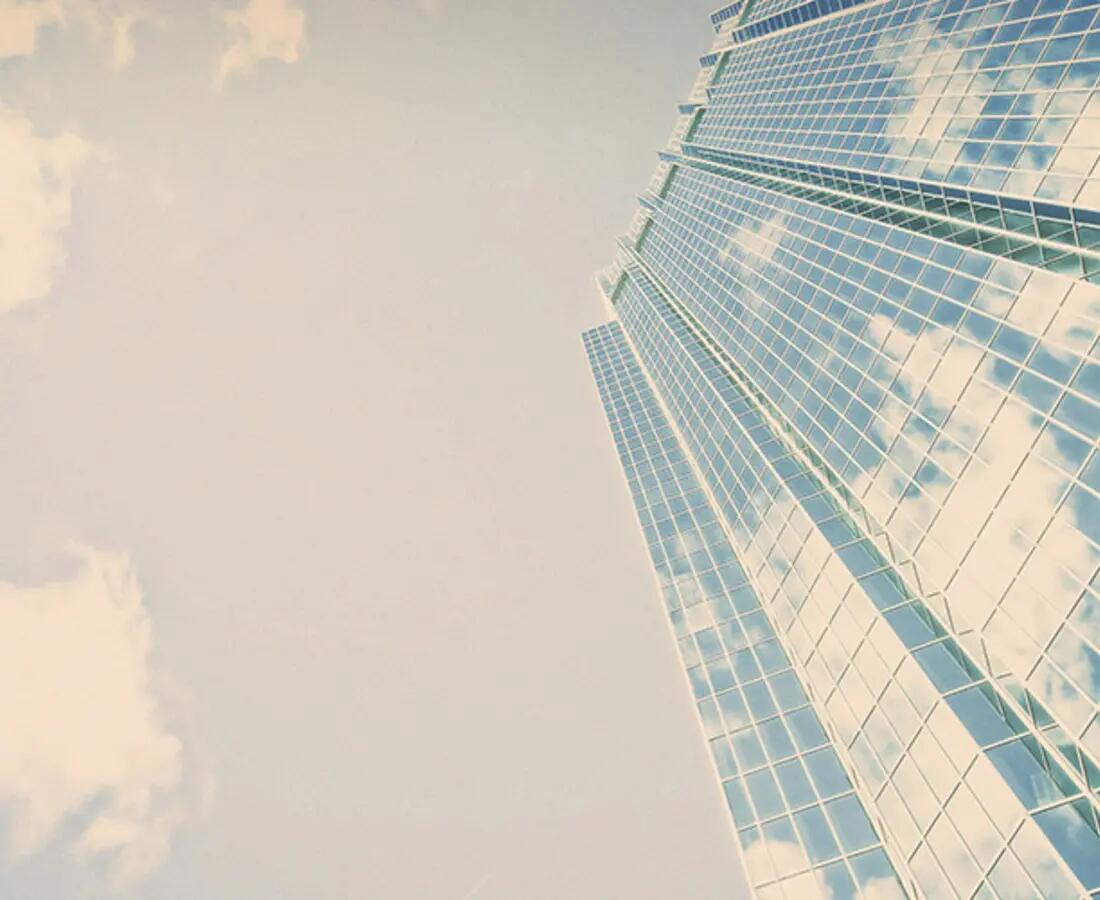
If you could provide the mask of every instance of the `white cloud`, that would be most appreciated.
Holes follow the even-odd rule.
[[[136,50],[133,39],[133,30],[136,25],[153,19],[151,12],[142,5],[110,2],[106,0],[66,0],[73,13],[83,21],[94,41],[105,47],[112,68],[122,69],[135,58]]]
[[[142,3],[120,0],[0,0],[0,58],[33,54],[37,48],[39,30],[50,25],[65,25],[77,20],[86,28],[93,41],[106,47],[109,60],[113,68],[124,68],[136,55],[131,31],[137,23],[150,19],[151,15]]]
[[[724,244],[719,250],[718,260],[725,265],[739,250],[741,260],[759,269],[764,263],[770,262],[782,239],[786,232],[786,215],[777,212],[768,220],[759,220],[748,218],[729,233]]]
[[[777,875],[781,878],[808,868],[808,861],[805,853],[799,844],[790,841],[772,840],[761,836],[743,851],[743,861],[751,882],[757,884],[770,880]]]
[[[74,180],[81,168],[96,151],[94,146],[71,131],[51,139],[36,135],[30,122],[23,113],[0,106],[0,158],[5,162],[0,168],[0,196],[5,197],[0,212],[0,269],[5,275],[0,281],[0,314],[43,297],[49,292],[54,276],[64,261],[63,236],[70,223],[71,201]]]
[[[153,634],[138,582],[127,556],[74,547],[81,565],[73,577],[30,588],[0,583],[0,728],[0,797],[12,812],[11,833],[14,852],[24,855],[44,847],[64,820],[94,803],[94,813],[70,849],[81,861],[104,857],[110,861],[112,878],[120,885],[131,883],[159,865],[168,853],[171,834],[184,813],[179,794],[182,777],[182,743],[166,730],[153,688],[150,658]]]
[[[302,9],[292,6],[288,0],[249,0],[244,9],[225,12],[224,21],[234,35],[234,41],[225,51],[219,61],[215,82],[219,89],[231,75],[250,72],[258,62],[265,59],[275,59],[291,64],[298,60],[305,30],[305,14]]]
[[[914,338],[884,316],[875,316],[868,332],[898,364],[897,384],[912,398],[928,385],[922,399],[941,409],[953,409],[944,430],[976,453],[967,463],[963,448],[947,442],[916,446],[911,467],[884,466],[860,476],[852,487],[900,548],[914,557],[930,603],[961,631],[976,630],[999,669],[1006,667],[1035,691],[1065,723],[1075,722],[1083,707],[1046,666],[1035,667],[1100,560],[1099,554],[1076,527],[1076,510],[1056,504],[1066,488],[1067,476],[1049,462],[1062,460],[1062,453],[1048,433],[1039,438],[1040,422],[1018,396],[993,389],[996,379],[979,349],[959,339],[945,344],[943,328],[927,329]],[[1075,283],[1063,276],[1036,270],[1025,283],[1012,263],[995,274],[1016,295],[1015,306],[991,309],[992,301],[980,295],[974,304],[1010,321],[1017,321],[1060,342],[1076,320],[1051,318]],[[891,462],[905,461],[902,438],[911,444],[919,435],[887,417],[876,422],[875,429],[888,445]],[[922,485],[922,492],[907,492],[911,473],[927,458],[945,472],[961,472],[956,477]],[[1093,303],[1079,290],[1076,308],[1091,309]],[[1092,683],[1086,671],[1068,673],[1082,684]]]
[[[114,68],[123,68],[131,62],[136,52],[132,36],[132,30],[136,24],[148,18],[142,11],[132,10],[114,17],[111,23],[111,63]]]
[[[862,887],[862,896],[868,900],[900,900],[905,896],[896,880],[892,879],[882,878],[880,879],[873,879]]]
[[[60,0],[0,0],[0,58],[28,55],[36,50],[39,29],[45,26],[62,22],[64,17]]]

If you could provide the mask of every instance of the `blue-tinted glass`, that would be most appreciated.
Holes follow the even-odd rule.
[[[784,710],[790,710],[807,703],[806,695],[793,671],[789,670],[769,679],[769,684],[778,702],[779,707]]]
[[[740,828],[753,822],[753,814],[742,786],[739,780],[724,782],[723,787],[730,810],[736,826]]]
[[[876,606],[882,609],[887,609],[905,601],[910,596],[894,572],[883,571],[861,579],[860,583]]]
[[[733,665],[734,671],[739,681],[744,682],[760,677],[761,672],[752,650],[747,649],[737,652],[733,657]]]
[[[1074,873],[1089,890],[1100,888],[1100,840],[1095,832],[1087,802],[1079,800],[1078,804],[1067,804],[1036,814],[1036,821]],[[1086,824],[1086,816],[1091,824]]]
[[[1083,533],[1095,542],[1100,545],[1100,497],[1081,487],[1077,487],[1071,493],[1067,502],[1076,514],[1075,519],[1076,523]]]
[[[728,741],[723,738],[716,738],[711,741],[712,754],[720,776],[726,778],[737,774],[737,765]]]
[[[758,681],[748,684],[743,688],[746,700],[753,715],[758,719],[773,715],[777,709],[765,682]]]
[[[735,689],[717,696],[718,705],[728,730],[732,731],[747,725],[750,721],[748,712],[740,695]]]
[[[723,650],[716,633],[713,629],[706,629],[697,633],[695,637],[700,649],[700,651],[704,659],[713,659],[723,654]]]
[[[1055,418],[1086,434],[1097,434],[1100,429],[1100,412],[1095,405],[1074,395],[1067,394],[1059,404],[1054,413]]]
[[[974,677],[963,664],[959,657],[949,651],[945,641],[924,648],[914,653],[914,657],[929,676],[934,684],[943,692],[966,685],[974,681]]]
[[[731,735],[730,739],[739,765],[742,770],[751,769],[764,764],[765,756],[761,745],[753,728],[747,728]]]
[[[987,686],[982,685],[962,691],[948,698],[948,703],[977,742],[983,746],[1023,733],[1024,728],[1018,717],[999,700]]]
[[[827,737],[815,713],[811,709],[807,708],[789,713],[785,718],[800,750],[808,750],[827,743]]]
[[[732,652],[744,647],[747,643],[747,639],[743,631],[737,623],[731,621],[719,625],[718,630],[723,643],[728,650]]]
[[[789,807],[793,809],[815,802],[816,798],[802,764],[799,760],[795,759],[781,763],[776,766],[776,771],[781,789],[788,802]]]
[[[713,737],[722,733],[724,729],[721,719],[719,715],[717,706],[714,701],[709,699],[699,702],[698,707],[708,737]]]
[[[1091,143],[1100,60],[1099,4],[1077,0],[880,0],[846,12],[844,0],[759,0],[730,14],[705,64],[688,113],[663,154],[662,170],[606,278],[619,322],[585,337],[678,635],[698,631],[735,613],[745,617],[730,630],[730,665],[702,638],[703,671],[720,687],[734,681],[754,719],[730,740],[740,764],[763,767],[765,752],[787,803],[814,810],[808,776],[831,802],[851,799],[863,815],[850,817],[850,836],[890,812],[874,792],[896,760],[908,756],[933,780],[915,732],[938,726],[926,716],[939,696],[991,757],[1002,780],[1037,813],[1076,795],[1095,770],[1084,749],[1100,750],[1093,700],[1100,699],[1100,613],[1086,582],[1100,588],[1100,463],[1086,467],[1100,431],[1100,353],[1095,348],[1100,264],[1086,248],[1100,248],[1100,179]],[[942,865],[930,895],[979,897],[1030,890],[1075,897],[1081,892],[1058,882],[1061,860],[1084,857],[1053,815],[1050,842],[1022,837],[994,868],[993,887],[977,885],[978,872],[940,847],[898,850],[922,884]],[[820,876],[835,897],[880,889],[901,892],[885,855],[870,851]],[[918,711],[888,706],[868,718],[851,694],[855,721],[827,698],[849,666],[877,698],[909,697]],[[991,821],[971,821],[975,849],[1004,843]],[[924,833],[935,820],[897,784]],[[831,750],[832,735],[843,735],[851,753],[849,772]],[[857,648],[868,632],[887,663]],[[888,720],[905,738],[891,741],[881,732]],[[1033,725],[1044,732],[1041,742],[1019,739]],[[849,788],[867,785],[866,809]],[[883,624],[890,624],[902,645],[884,638]],[[715,708],[700,707],[710,731]],[[851,591],[851,575],[872,603]],[[975,770],[957,776],[975,788]],[[1027,727],[1009,708],[1027,710]],[[811,758],[791,758],[792,744]]]
[[[851,858],[850,863],[861,888],[867,890],[874,886],[886,896],[890,896],[892,892],[888,890],[886,886],[895,886],[900,893],[900,885],[885,853],[881,850],[873,850]]]
[[[758,726],[763,744],[769,756],[773,760],[782,759],[795,753],[795,748],[781,718],[777,717],[762,723]]]
[[[1081,477],[1082,482],[1090,486],[1093,490],[1100,491],[1100,453],[1095,453],[1083,471]]]
[[[843,862],[837,862],[816,871],[817,878],[824,895],[832,900],[854,900],[858,895],[856,885]]]
[[[688,669],[688,673],[696,699],[702,699],[706,697],[711,693],[711,688],[701,666]]]
[[[795,814],[794,820],[800,836],[812,862],[816,863],[823,862],[838,855],[839,849],[825,817],[820,808],[815,806]]]
[[[1020,739],[993,749],[989,753],[989,757],[1024,806],[1030,809],[1062,799],[1064,795],[1050,775],[1046,767],[1038,761],[1034,747],[1028,745],[1032,742]]]
[[[820,795],[825,798],[850,790],[851,784],[835,752],[830,749],[823,749],[804,756],[804,761],[814,785]]]
[[[1067,672],[1072,674],[1073,679],[1091,698],[1100,699],[1100,654],[1084,641],[1072,630],[1063,627],[1050,648],[1050,657]]]
[[[746,852],[761,839],[759,828],[755,827],[749,827],[738,832],[738,836],[743,852]]]
[[[789,818],[784,817],[762,825],[761,832],[771,847],[788,847],[795,849],[798,845],[794,827]]]
[[[886,612],[886,618],[899,637],[907,647],[912,647],[927,643],[941,636],[940,629],[936,628],[921,612],[923,608],[911,604]]]
[[[767,769],[763,769],[745,776],[745,782],[759,818],[766,819],[783,811],[784,807],[783,802],[771,772]]]
[[[734,675],[729,665],[725,659],[707,662],[707,670],[710,681],[713,686],[715,691],[722,691],[734,686],[736,682]]]
[[[854,795],[848,795],[826,803],[825,808],[845,851],[851,852],[871,845],[877,841],[873,828],[860,803]]]

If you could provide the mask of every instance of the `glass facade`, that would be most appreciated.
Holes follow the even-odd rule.
[[[1100,84],[1100,0],[739,0],[713,14],[714,38],[637,213],[601,283],[615,320],[585,334],[585,343],[754,893],[760,897],[1100,898]]]

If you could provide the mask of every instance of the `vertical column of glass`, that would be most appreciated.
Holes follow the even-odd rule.
[[[822,896],[838,900],[868,893],[880,898],[904,894],[873,827],[738,559],[617,322],[586,332],[584,341],[652,559],[739,840],[749,878],[760,900]]]

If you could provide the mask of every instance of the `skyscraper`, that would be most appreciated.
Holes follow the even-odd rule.
[[[614,320],[585,334],[584,340],[754,894],[762,900],[811,897],[1060,898],[1100,896],[1100,347],[1100,2],[1088,0],[740,0],[711,16],[716,35],[615,261],[599,278]]]

